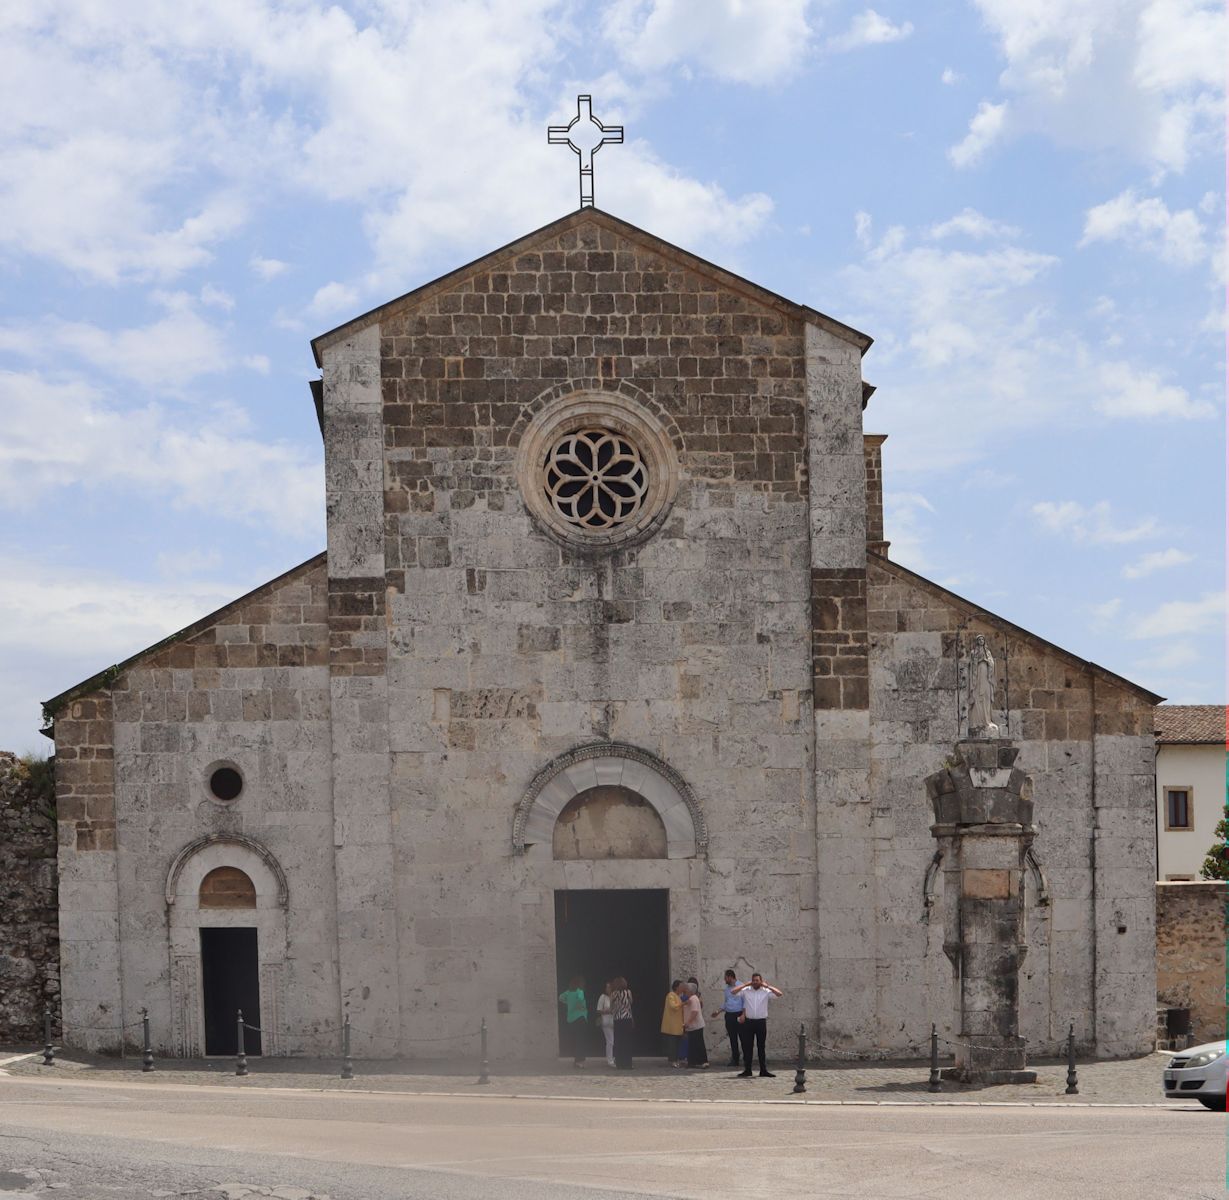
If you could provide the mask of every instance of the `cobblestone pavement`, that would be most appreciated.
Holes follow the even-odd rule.
[[[355,1061],[353,1080],[339,1079],[339,1060],[249,1057],[249,1076],[236,1078],[233,1059],[158,1060],[153,1078],[165,1083],[228,1087],[379,1091],[634,1100],[839,1102],[843,1103],[1108,1104],[1150,1104],[1173,1107],[1161,1094],[1161,1073],[1169,1055],[1156,1053],[1133,1059],[1078,1063],[1079,1095],[1065,1096],[1066,1064],[1045,1058],[1029,1065],[1038,1071],[1038,1083],[967,1090],[945,1081],[939,1094],[927,1092],[928,1063],[808,1063],[805,1095],[793,1096],[794,1067],[787,1063],[771,1063],[776,1079],[737,1079],[734,1070],[716,1061],[708,1071],[670,1069],[653,1060],[638,1059],[634,1071],[612,1071],[598,1058],[579,1071],[564,1063],[490,1064],[490,1084],[479,1086],[477,1059],[462,1059],[449,1064],[402,1060]],[[129,1083],[143,1078],[139,1058],[119,1059],[63,1052],[53,1067],[43,1067],[40,1054],[5,1062],[21,1050],[0,1051],[0,1073]]]

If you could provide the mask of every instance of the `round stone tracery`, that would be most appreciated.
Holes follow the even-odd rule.
[[[544,533],[563,544],[600,552],[639,543],[661,527],[680,483],[677,451],[667,431],[645,403],[623,393],[586,389],[559,398],[544,406],[529,421],[519,439],[516,473],[527,510]]]
[[[550,447],[544,467],[544,486],[549,503],[560,518],[572,525],[591,531],[609,530],[634,519],[642,507],[648,488],[648,470],[639,450],[631,440],[607,429],[585,428],[564,435]]]

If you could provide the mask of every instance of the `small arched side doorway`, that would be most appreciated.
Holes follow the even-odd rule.
[[[244,1047],[246,1054],[279,1054],[283,1037],[281,1026],[285,969],[287,892],[285,875],[270,850],[254,840],[238,833],[204,836],[183,848],[170,866],[166,886],[171,963],[172,1034],[176,1052],[185,1056],[234,1054],[237,1048],[237,1012],[242,1009],[245,1025],[257,1027],[245,1031]]]

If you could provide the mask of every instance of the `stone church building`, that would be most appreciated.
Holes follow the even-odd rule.
[[[472,1052],[484,1017],[496,1058],[557,1054],[560,986],[582,972],[591,993],[620,973],[636,993],[640,1052],[655,1053],[662,997],[673,977],[698,976],[711,1002],[725,967],[759,971],[782,990],[769,1030],[780,1051],[804,1021],[812,1038],[850,1057],[918,1053],[934,1023],[952,1029],[952,982],[925,778],[944,767],[962,730],[962,657],[978,632],[996,656],[996,716],[1033,778],[1037,829],[1024,895],[1029,950],[1020,978],[1021,1030],[1034,1050],[1053,1050],[1073,1021],[1081,1047],[1104,1056],[1146,1052],[1154,1033],[1153,695],[892,562],[882,526],[881,435],[864,433],[866,336],[593,208],[583,209],[316,338],[316,400],[326,452],[327,551],[51,701],[58,798],[63,1020],[68,1045],[114,1048],[147,1006],[158,1048],[177,1055],[232,1052],[237,1007],[254,1027],[249,1052],[334,1054],[348,1012],[357,1055],[443,1057]]]

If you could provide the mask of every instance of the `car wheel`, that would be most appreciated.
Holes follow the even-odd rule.
[[[1210,1110],[1218,1112],[1226,1112],[1226,1097],[1222,1095],[1214,1097],[1196,1097],[1203,1106]]]

